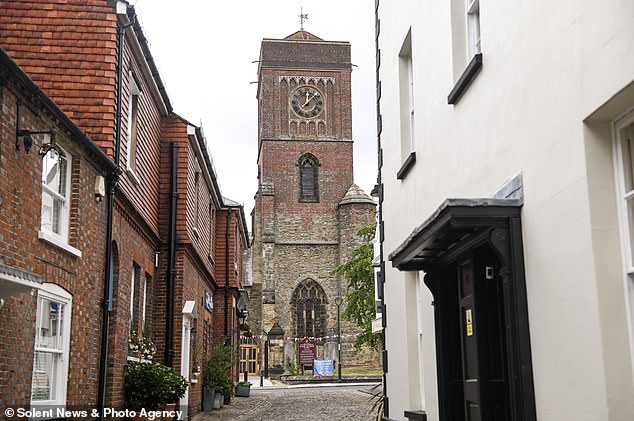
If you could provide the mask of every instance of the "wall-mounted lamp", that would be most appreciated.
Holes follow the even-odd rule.
[[[20,129],[20,113],[21,103],[17,102],[16,123],[16,143],[15,141],[16,150],[20,151],[20,138],[22,137],[22,143],[27,154],[28,154],[33,144],[33,135],[48,134],[50,137],[50,142],[42,144],[39,150],[39,154],[43,156],[47,154],[53,149],[58,155],[63,156],[65,155],[56,143],[56,138],[57,130],[53,127],[47,131],[33,131],[26,129]]]
[[[248,318],[248,312],[245,308],[244,310],[240,311],[237,312],[237,316],[239,325],[242,326],[243,326]]]

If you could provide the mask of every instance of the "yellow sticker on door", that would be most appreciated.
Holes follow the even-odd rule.
[[[471,309],[467,309],[465,314],[466,318],[466,326],[467,336],[472,336],[473,334],[472,309],[471,311]]]

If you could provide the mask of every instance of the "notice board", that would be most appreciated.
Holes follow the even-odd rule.
[[[301,340],[298,344],[298,361],[299,365],[313,365],[313,362],[316,356],[316,345],[314,341],[309,339],[304,339],[306,340]]]

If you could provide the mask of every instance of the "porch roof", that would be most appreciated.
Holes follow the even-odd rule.
[[[478,238],[481,234],[493,227],[507,227],[509,223],[509,217],[518,217],[523,203],[520,199],[475,198],[477,199],[447,199],[420,225],[414,229],[407,239],[392,252],[388,258],[397,269],[404,271],[424,270],[440,260],[460,245]]]

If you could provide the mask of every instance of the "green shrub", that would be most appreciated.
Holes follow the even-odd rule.
[[[231,347],[221,344],[215,344],[211,350],[203,355],[203,364],[202,371],[205,388],[209,390],[213,389],[217,393],[224,395],[228,399],[232,395],[234,386],[231,374],[231,370],[234,364]]]
[[[158,363],[144,363],[130,362],[127,366],[127,370],[124,385],[126,405],[127,409],[138,411],[143,408],[147,410],[160,410],[164,408],[166,404],[173,403],[184,395],[188,384],[184,377],[177,373],[171,368]]]

